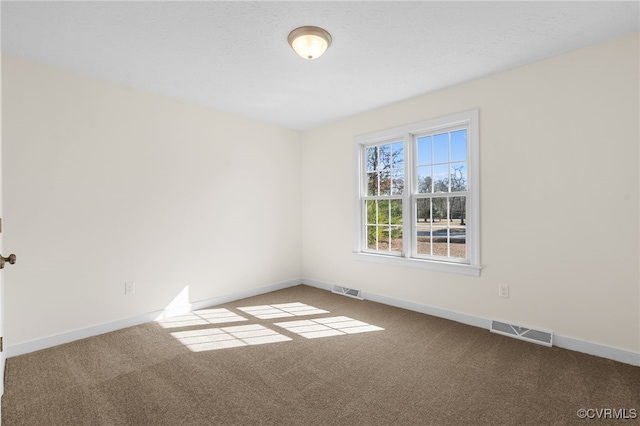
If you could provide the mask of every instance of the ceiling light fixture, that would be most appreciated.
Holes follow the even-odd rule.
[[[298,55],[309,60],[315,59],[321,56],[327,49],[331,45],[332,39],[331,35],[325,30],[321,28],[313,26],[305,26],[294,29],[288,36],[288,42]]]

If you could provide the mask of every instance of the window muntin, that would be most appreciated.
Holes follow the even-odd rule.
[[[356,137],[356,149],[358,186],[356,217],[355,252],[359,259],[377,262],[403,264],[431,269],[475,275],[479,275],[479,216],[478,111],[476,110]]]

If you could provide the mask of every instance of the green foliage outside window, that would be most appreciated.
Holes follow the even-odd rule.
[[[402,218],[403,212],[401,200],[366,200],[367,212],[367,243],[370,248],[378,248],[381,243],[388,247],[389,243],[389,235],[392,241],[402,239]]]

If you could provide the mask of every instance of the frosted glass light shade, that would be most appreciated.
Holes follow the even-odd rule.
[[[306,26],[295,29],[288,35],[288,41],[297,54],[306,59],[311,60],[320,57],[327,49],[331,44],[332,39],[330,34],[325,30],[321,28],[312,26]]]

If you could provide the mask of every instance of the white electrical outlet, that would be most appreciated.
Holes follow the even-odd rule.
[[[501,284],[500,286],[499,284],[499,296],[505,298],[509,298],[509,287],[510,286]]]
[[[125,285],[125,295],[135,294],[135,282],[126,282]]]

